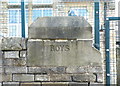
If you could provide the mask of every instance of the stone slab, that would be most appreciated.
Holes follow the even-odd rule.
[[[3,53],[4,52],[0,51],[0,66],[2,66],[2,65]]]
[[[28,40],[28,46],[27,44],[28,49],[27,52],[28,56],[27,57],[27,65],[30,66],[85,66],[92,65],[101,66],[102,62],[101,57],[101,55],[99,51],[92,47],[92,40],[63,40],[65,41],[59,40],[54,41],[50,40]]]
[[[92,74],[77,74],[72,76],[73,81],[84,82],[95,82],[96,80],[96,76]]]
[[[26,43],[27,39],[23,38],[14,37],[10,38],[3,38],[2,41],[1,46],[1,50],[21,50],[26,49]]]
[[[25,52],[27,51],[20,51],[20,56],[21,58],[25,58],[27,53]]]
[[[85,83],[81,82],[71,82],[70,81],[69,86],[89,86],[87,82],[86,83],[84,82]]]
[[[88,73],[88,71],[89,67],[87,66],[81,66],[83,67],[77,66],[70,66],[66,68],[66,73],[74,73],[72,74],[79,73]]]
[[[32,74],[13,74],[13,81],[34,81],[34,75]]]
[[[35,75],[35,81],[50,81],[50,76],[48,75]]]
[[[20,83],[20,86],[42,86],[40,82],[29,82],[27,83]]]
[[[5,73],[11,74],[12,73],[27,73],[27,67],[18,67],[14,66],[10,67],[11,66],[6,66],[5,68],[4,66]]]
[[[2,80],[3,82],[7,82],[12,81],[12,74],[7,74],[3,73],[2,76]]]
[[[88,86],[105,86],[107,84],[99,83],[92,83],[94,82],[90,83],[90,85]],[[117,86],[115,84],[111,84],[110,86]]]
[[[42,82],[42,86],[69,86],[68,83],[69,82]]]
[[[17,59],[5,59],[4,62],[4,66],[20,66],[18,67],[22,66],[25,66],[26,64],[26,58],[21,58]]]
[[[19,58],[19,51],[7,51],[5,52],[4,53],[4,58]]]
[[[66,67],[62,66],[57,66],[59,67],[28,67],[28,73],[35,73],[48,74],[54,73],[55,74],[64,74],[66,71]]]
[[[0,73],[3,73],[3,69],[4,68],[0,67]]]
[[[32,39],[91,39],[92,37],[92,28],[90,24],[83,18],[85,17],[81,17],[73,16],[75,17],[71,16],[67,16],[69,17],[42,17],[41,19],[41,17],[37,19],[37,20],[33,22],[29,28],[29,38]]]
[[[50,74],[48,75],[35,75],[35,81],[50,81],[61,82],[65,81],[63,82],[68,82],[72,81],[71,75],[69,74]]]
[[[19,82],[3,82],[3,86],[19,86]]]

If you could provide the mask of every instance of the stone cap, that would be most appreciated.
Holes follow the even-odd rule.
[[[72,16],[68,16],[66,17],[43,17],[39,18],[32,23],[29,28],[29,38],[32,39],[91,39],[92,37],[92,28],[90,24],[82,17]]]

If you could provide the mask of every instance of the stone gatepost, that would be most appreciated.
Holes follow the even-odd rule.
[[[28,39],[20,38],[4,38],[2,41],[3,60],[4,60],[3,64],[4,68],[4,74],[3,78],[2,83],[4,86],[8,86],[12,83],[12,86],[77,86],[95,86],[99,84],[103,84],[103,77],[102,60],[100,52],[92,46],[92,28],[90,24],[82,17],[42,17],[44,18],[39,18],[30,25],[29,30],[29,37]]]

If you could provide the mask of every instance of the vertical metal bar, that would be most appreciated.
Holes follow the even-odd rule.
[[[22,28],[21,33],[22,31],[22,37],[25,38],[25,11],[24,0],[21,0],[21,24]]]
[[[107,14],[106,10],[107,12],[107,4],[108,3],[104,2],[104,24],[105,24]],[[104,27],[105,27],[106,26],[104,26]]]
[[[109,22],[109,17],[105,22],[105,46],[106,60],[106,85],[109,86],[110,86],[110,35]]]
[[[94,10],[95,14],[94,12],[95,17],[94,20],[95,24],[94,26],[94,30],[95,38],[94,36],[95,42],[94,43],[95,49],[96,47],[99,51],[100,47],[100,39],[99,26],[99,2],[94,2],[94,8],[95,12]]]

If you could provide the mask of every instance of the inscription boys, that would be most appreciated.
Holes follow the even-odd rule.
[[[70,46],[68,45],[50,45],[51,52],[52,51],[70,51]]]

